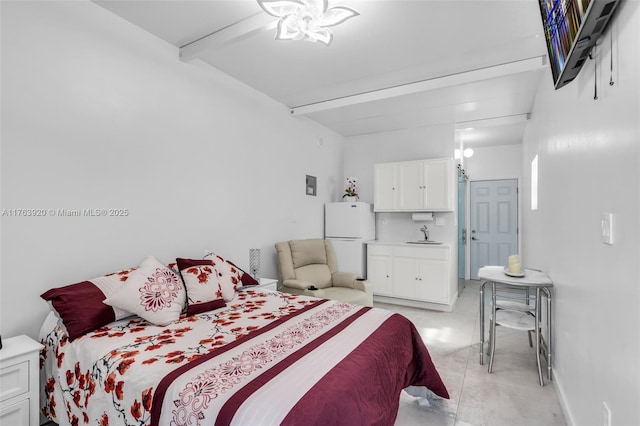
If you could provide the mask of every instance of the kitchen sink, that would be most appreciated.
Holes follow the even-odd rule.
[[[406,243],[411,244],[419,244],[434,245],[438,245],[442,244],[442,242],[438,242],[427,240],[420,240],[418,241],[410,241]]]

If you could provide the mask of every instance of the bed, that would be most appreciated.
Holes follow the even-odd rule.
[[[71,340],[56,316],[50,314],[41,330],[41,340],[45,347],[41,355],[41,412],[57,424],[127,425],[214,425],[313,424],[384,425],[393,424],[398,410],[400,392],[407,387],[417,395],[448,398],[448,393],[417,330],[405,317],[385,310],[261,289],[239,288],[225,306],[191,315],[182,313],[179,319],[163,326],[153,324],[137,316],[122,318]]]
[[[60,424],[116,424],[139,425],[200,424],[394,424],[400,392],[408,386],[424,386],[437,395],[447,398],[448,394],[417,331],[405,317],[384,310],[276,292],[246,289],[238,291],[233,301],[223,308],[186,317],[166,326],[156,326],[136,317],[119,320],[70,342],[54,317],[45,323],[42,334],[42,413]]]

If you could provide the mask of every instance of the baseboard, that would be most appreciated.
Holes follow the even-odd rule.
[[[559,401],[567,426],[571,426],[575,425],[574,419],[571,413],[563,386],[561,380],[556,373],[556,370],[554,369],[552,374],[553,374],[554,385],[559,399]]]
[[[386,296],[374,295],[374,302],[378,302],[413,307],[434,310],[447,312],[451,312],[455,304],[456,299],[451,305],[434,303],[391,297]]]

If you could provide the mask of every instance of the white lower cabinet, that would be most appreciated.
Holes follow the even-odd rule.
[[[373,283],[374,295],[378,295],[410,300],[444,304],[450,303],[451,276],[450,251],[449,246],[410,247],[401,245],[388,245],[370,244],[368,248],[368,280]]]
[[[367,280],[372,283],[374,294],[389,296],[393,296],[393,285],[392,281],[393,261],[393,251],[391,247],[374,245],[369,245],[367,251]]]

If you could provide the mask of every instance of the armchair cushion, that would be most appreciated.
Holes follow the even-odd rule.
[[[349,303],[367,306],[372,306],[372,296],[362,291],[357,290],[344,287],[331,287],[323,290],[325,294],[324,298],[330,298],[328,299],[338,300]],[[315,296],[318,297],[323,297],[321,296]]]
[[[315,285],[314,282],[305,280],[297,279],[289,279],[291,280],[286,280],[282,282],[282,285],[286,287],[302,290],[308,289],[310,287]]]
[[[312,282],[317,288],[327,288],[332,286],[332,275],[326,264],[309,264],[295,270],[296,275],[296,279],[304,280]]]
[[[318,264],[327,265],[327,256],[325,248],[324,241],[320,239],[309,239],[305,240],[298,240],[290,241],[289,244],[291,252],[291,256],[293,263],[293,267],[296,269],[309,265]]]

